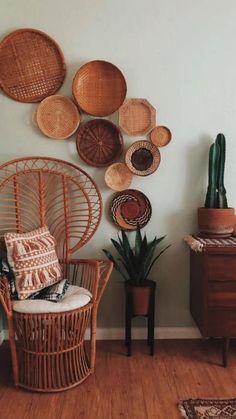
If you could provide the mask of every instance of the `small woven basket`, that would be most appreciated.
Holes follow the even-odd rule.
[[[21,102],[38,102],[42,100],[46,97],[55,93],[60,87],[64,80],[65,74],[65,67],[64,58],[61,50],[54,40],[44,33],[34,29],[19,29],[6,36],[0,43],[0,85],[5,93],[12,98]]]
[[[171,140],[172,135],[170,130],[167,127],[163,126],[157,126],[152,130],[150,134],[150,138],[153,144],[158,147],[162,147],[167,145]]]
[[[59,139],[65,139],[69,137],[74,134],[78,127],[80,122],[80,115],[78,110],[76,106],[68,97],[57,95],[53,95],[43,100],[38,107],[36,117],[37,123],[40,129],[44,134],[50,138]]]
[[[121,191],[130,187],[132,180],[133,176],[126,164],[122,163],[113,163],[112,165],[108,167],[105,173],[105,182],[107,186],[116,191]]]
[[[114,65],[112,63],[100,60],[96,60],[87,63],[78,70],[73,81],[72,90],[76,101],[81,109],[86,113],[95,116],[102,117],[107,116],[118,110],[118,109],[122,104],[125,98],[127,90],[125,78],[119,69]]]
[[[140,176],[146,176],[150,175],[157,170],[161,160],[161,156],[158,148],[148,141],[144,141],[140,140],[142,141],[137,141],[132,144],[128,149],[125,157],[125,161],[128,167],[133,174]]]

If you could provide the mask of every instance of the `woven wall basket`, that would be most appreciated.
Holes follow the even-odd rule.
[[[38,102],[46,97],[55,93],[60,87],[63,82],[65,75],[65,67],[64,58],[60,48],[53,39],[43,32],[33,29],[19,29],[6,36],[0,43],[0,83],[1,87],[7,95],[16,100],[22,102]]]
[[[154,107],[145,99],[127,99],[122,106],[119,111],[119,124],[122,129],[129,135],[144,135],[151,131],[151,130],[156,124],[156,111]]]
[[[152,143],[158,147],[162,147],[167,145],[171,140],[172,135],[170,130],[167,127],[163,126],[157,126],[151,131],[150,136]]]
[[[80,121],[80,115],[78,110],[76,106],[68,97],[64,96],[57,95],[53,95],[48,97],[42,101],[38,107],[36,117],[38,126],[43,133],[47,136],[51,138],[58,139],[65,139],[71,136],[75,132],[79,125]]]
[[[96,119],[88,121],[79,128],[76,143],[78,153],[82,159],[88,164],[92,166],[99,167],[104,167],[109,165],[115,161],[119,157],[123,150],[123,139],[122,135],[120,131],[116,125],[107,120],[101,119]]]
[[[125,163],[114,163],[108,167],[105,173],[105,182],[107,186],[116,191],[121,191],[126,189],[130,187],[132,181],[133,175]]]
[[[126,96],[126,92],[127,90],[125,78],[119,69],[111,63],[101,60],[97,60],[86,63],[78,70],[74,78],[72,88],[74,96],[80,108],[88,114],[102,117],[107,116],[118,110],[118,109],[122,104]]]
[[[130,171],[136,175],[142,176],[146,176],[151,174],[156,171],[160,163],[161,157],[160,153],[158,148],[148,141],[144,141],[140,140],[142,141],[137,141],[132,144],[128,149],[125,157],[125,161]]]
[[[147,224],[150,219],[152,214],[152,210],[150,202],[146,196],[141,192],[137,190],[132,189],[128,189],[123,191],[116,194],[112,201],[110,210],[112,218],[115,224],[120,228],[124,230],[137,230],[138,228],[142,228]]]

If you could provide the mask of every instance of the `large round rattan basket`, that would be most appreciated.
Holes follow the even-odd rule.
[[[80,115],[78,110],[76,106],[68,97],[59,95],[54,95],[44,99],[38,107],[36,117],[38,126],[43,133],[47,136],[51,138],[58,139],[65,139],[71,136],[75,132],[79,125],[80,121]]]
[[[42,100],[46,97],[55,93],[60,87],[63,82],[65,75],[65,67],[64,58],[61,49],[53,39],[43,32],[33,29],[19,29],[7,35],[0,43],[0,86],[7,95],[16,100],[22,102],[38,102]]]
[[[107,116],[118,110],[122,104],[126,96],[127,88],[125,79],[121,71],[114,65],[112,63],[100,60],[96,60],[87,63],[80,68],[75,75],[72,86],[73,94],[80,108],[86,113],[95,116],[102,117]]]

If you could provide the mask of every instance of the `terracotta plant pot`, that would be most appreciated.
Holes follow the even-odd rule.
[[[126,284],[126,292],[131,294],[131,298],[133,311],[133,315],[147,315],[149,311],[150,299],[152,292],[155,292],[155,288],[156,284],[154,281],[149,280],[148,282],[147,280],[147,286],[135,286],[131,284],[127,283]]]
[[[201,207],[203,208],[198,208],[198,224],[200,235],[205,237],[214,238],[224,238],[229,237],[232,235],[234,228],[234,208],[223,208],[225,209],[217,208],[207,208]]]

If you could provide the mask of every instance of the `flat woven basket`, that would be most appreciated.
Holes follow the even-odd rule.
[[[151,131],[156,124],[156,111],[154,107],[145,99],[138,99],[132,98],[134,99],[127,99],[124,103],[119,110],[119,124],[122,129],[129,135],[144,135]]]
[[[100,60],[96,60],[87,63],[78,70],[74,78],[72,88],[73,94],[81,110],[90,115],[101,117],[107,116],[118,110],[118,109],[122,104],[126,96],[127,88],[125,78],[119,69],[114,65],[112,63]]]
[[[110,209],[111,215],[113,221],[117,226],[123,230],[137,230],[138,228],[142,228],[147,224],[151,217],[152,213],[152,208],[149,200],[146,195],[141,192],[137,190],[132,189],[129,189],[116,193],[112,201]]]
[[[42,100],[46,97],[55,93],[60,87],[63,82],[65,75],[65,67],[64,58],[61,50],[54,40],[44,33],[34,29],[19,29],[7,35],[0,43],[0,86],[7,95],[16,100],[22,102],[38,102]]]
[[[105,173],[105,182],[107,186],[116,191],[121,191],[126,189],[130,187],[132,181],[133,175],[125,163],[114,163],[108,167]]]
[[[128,149],[125,157],[125,161],[128,167],[133,174],[140,176],[146,176],[150,175],[157,170],[161,160],[161,156],[158,148],[150,142],[141,140],[133,143]]]
[[[47,136],[51,138],[58,139],[65,139],[71,136],[77,129],[79,125],[80,121],[80,115],[78,110],[76,106],[68,97],[59,95],[54,95],[46,98],[39,104],[37,111],[36,117],[37,123],[41,131]]]
[[[119,157],[123,150],[123,138],[121,133],[117,126],[109,121],[104,119],[94,119],[89,121],[84,124],[79,128],[76,143],[78,153],[82,159],[88,164],[92,166],[99,167],[104,167],[109,165],[115,161]]]
[[[158,147],[162,147],[167,145],[171,140],[172,136],[171,132],[167,127],[163,126],[157,126],[151,131],[150,136],[152,143]]]

